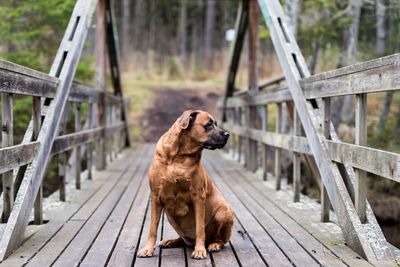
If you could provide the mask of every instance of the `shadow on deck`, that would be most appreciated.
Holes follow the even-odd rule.
[[[304,196],[299,203],[292,203],[292,193],[284,184],[282,190],[278,191],[273,190],[273,182],[262,182],[256,175],[245,171],[240,164],[228,159],[221,152],[207,152],[202,161],[216,185],[234,209],[236,215],[234,229],[231,240],[221,252],[209,254],[207,260],[199,261],[190,258],[192,248],[157,249],[154,258],[136,258],[137,249],[145,243],[149,225],[149,187],[145,177],[155,145],[145,144],[126,151],[104,171],[95,173],[93,181],[84,181],[81,190],[72,190],[66,203],[53,200],[45,215],[50,221],[47,225],[28,227],[26,240],[22,246],[3,262],[0,266],[142,266],[318,266],[372,266],[345,245],[341,230],[333,223],[319,223],[320,207],[316,202]],[[159,239],[174,238],[176,234],[164,217],[159,232]]]

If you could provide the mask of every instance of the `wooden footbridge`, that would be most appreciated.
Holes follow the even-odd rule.
[[[205,152],[203,163],[219,189],[235,210],[235,224],[231,240],[221,252],[209,254],[206,260],[195,260],[190,257],[193,248],[157,249],[153,258],[136,258],[138,247],[144,244],[149,225],[149,191],[146,174],[154,148],[154,144],[130,144],[126,109],[129,103],[123,98],[118,65],[117,41],[109,0],[78,0],[49,75],[0,60],[0,90],[2,101],[2,147],[0,151],[0,171],[2,178],[0,241],[0,266],[266,266],[397,266],[400,252],[386,241],[366,198],[366,174],[370,173],[395,181],[400,182],[400,155],[368,147],[366,137],[367,93],[400,90],[400,54],[394,55],[320,74],[311,77],[293,34],[289,31],[279,0],[238,1],[240,5],[236,25],[236,38],[232,49],[225,96],[220,102],[223,127],[233,135],[226,152]],[[257,36],[258,8],[265,19],[286,80],[286,86],[278,85],[284,79],[275,79],[261,86],[257,85]],[[356,98],[355,144],[340,142],[330,119],[332,97],[352,95]],[[73,81],[88,29],[97,8],[96,47],[97,60],[96,89]],[[13,143],[13,99],[15,95],[32,96],[32,119],[20,144]],[[235,79],[244,37],[249,28],[250,66],[249,90],[235,92]],[[321,204],[300,194],[301,167],[310,169],[310,173],[321,180]],[[43,176],[52,162],[57,162],[59,190],[47,198],[43,198],[42,189]],[[289,185],[281,180],[283,150],[293,152],[293,184]],[[164,217],[159,230],[159,240],[177,237]],[[281,132],[284,110],[293,126],[291,135]],[[113,91],[106,90],[106,54],[108,54]],[[276,105],[275,129],[269,129],[268,107]],[[67,126],[70,113],[76,123],[73,132]],[[269,148],[274,148],[274,157],[269,157]],[[84,158],[85,170],[80,165]]]

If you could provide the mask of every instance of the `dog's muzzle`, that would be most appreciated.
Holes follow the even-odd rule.
[[[226,144],[230,136],[229,132],[223,131],[220,132],[215,136],[211,138],[212,139],[208,141],[203,144],[203,148],[211,150],[219,149],[223,148]]]

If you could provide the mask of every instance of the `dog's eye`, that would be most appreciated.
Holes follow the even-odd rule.
[[[211,130],[213,128],[214,124],[214,122],[210,120],[205,126],[204,124],[204,127],[206,130],[207,131]]]

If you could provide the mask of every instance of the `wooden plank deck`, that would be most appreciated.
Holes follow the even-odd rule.
[[[146,240],[149,223],[149,190],[146,174],[154,148],[153,144],[142,144],[124,152],[123,155],[109,165],[107,170],[93,173],[93,181],[83,180],[81,190],[67,193],[67,203],[60,203],[48,211],[45,215],[50,222],[41,226],[29,226],[27,233],[27,238],[23,245],[4,261],[0,266],[168,266],[334,266],[372,266],[345,245],[340,228],[333,223],[319,223],[320,209],[316,202],[302,195],[299,203],[292,203],[293,194],[284,183],[280,191],[275,191],[273,181],[264,182],[255,174],[245,171],[239,163],[229,159],[221,152],[205,152],[203,163],[219,189],[235,211],[235,224],[231,240],[221,252],[209,254],[207,259],[202,261],[191,259],[192,248],[157,249],[154,258],[137,258],[136,253]],[[176,233],[164,217],[159,228],[159,239],[176,237]]]

